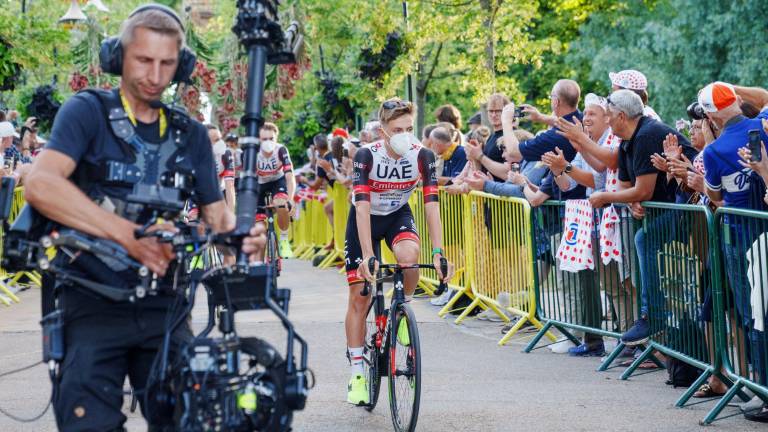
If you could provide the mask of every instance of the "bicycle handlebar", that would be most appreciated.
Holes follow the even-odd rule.
[[[380,264],[378,269],[389,269],[399,271],[413,269],[436,269],[433,264],[415,264],[411,265],[389,264]],[[440,271],[443,276],[447,275],[448,271],[448,262],[446,258],[441,256],[440,259]],[[371,257],[367,263],[369,271],[372,275],[375,272],[377,259],[375,257]],[[438,296],[442,294],[447,288],[447,281],[441,280],[435,293]],[[360,296],[367,296],[370,291],[370,283],[366,281]]]

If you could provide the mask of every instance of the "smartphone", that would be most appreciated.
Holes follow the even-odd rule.
[[[515,162],[511,164],[511,171],[515,173],[519,173],[520,171],[520,164]]]
[[[748,131],[749,140],[748,143],[748,148],[751,153],[750,162],[760,162],[762,159],[762,141],[760,137],[760,131],[757,129],[753,129]]]
[[[523,107],[519,106],[516,107],[514,112],[515,118],[522,118],[524,115]]]

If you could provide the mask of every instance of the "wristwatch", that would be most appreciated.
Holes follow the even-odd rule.
[[[444,256],[444,252],[442,248],[436,247],[432,249],[432,257],[434,258],[435,255],[439,254],[442,256]]]
[[[570,163],[568,164],[567,164],[563,172],[563,173],[568,174],[570,174],[572,171],[573,167]]]

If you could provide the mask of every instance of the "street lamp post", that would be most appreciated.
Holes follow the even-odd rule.
[[[412,74],[408,72],[407,79],[407,99],[412,102],[414,101],[413,94],[413,89]],[[407,1],[402,1],[402,7],[405,29],[405,33],[407,34],[409,29],[408,28],[408,8]]]

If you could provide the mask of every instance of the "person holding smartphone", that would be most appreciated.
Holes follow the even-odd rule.
[[[741,149],[751,141],[755,144],[758,137],[763,145],[768,142],[768,136],[763,127],[763,120],[768,118],[768,94],[765,90],[740,88],[741,92],[750,99],[759,99],[761,103],[752,105],[764,107],[756,119],[749,119],[743,115],[740,106],[744,99],[731,84],[723,82],[713,82],[699,91],[698,100],[707,116],[721,132],[720,136],[704,149],[703,159],[706,172],[705,181],[707,195],[714,201],[723,200],[725,207],[731,207],[763,210],[767,208],[764,199],[765,184],[750,166],[743,166],[741,158],[746,155],[754,162],[753,155]],[[734,305],[737,309],[740,320],[737,324],[746,334],[744,342],[751,354],[752,371],[750,378],[759,383],[766,383],[766,333],[756,330],[753,318],[765,321],[765,317],[754,317],[750,299],[751,287],[747,277],[749,271],[745,257],[748,250],[760,233],[740,218],[729,219],[727,228],[730,241],[724,243],[725,271],[727,275]],[[768,423],[768,409],[764,408],[756,413],[745,413],[746,419]],[[759,154],[763,155],[762,145]]]

